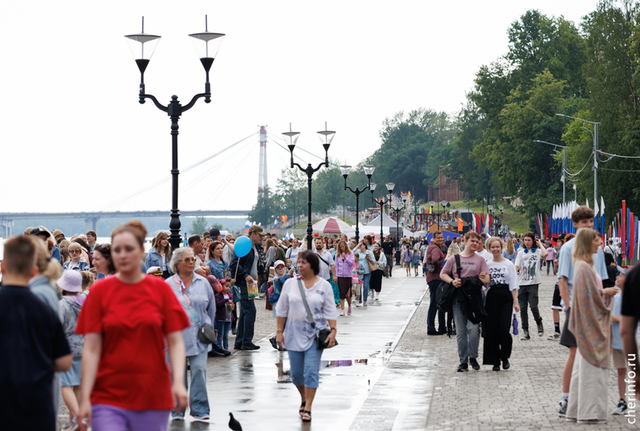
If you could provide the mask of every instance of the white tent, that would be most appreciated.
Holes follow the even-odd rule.
[[[360,236],[361,237],[372,233],[378,238],[380,234],[380,215],[374,219],[368,224],[359,228]],[[385,236],[390,234],[390,228],[396,228],[397,226],[396,222],[392,219],[384,212],[382,221],[383,227],[383,233]],[[403,237],[410,237],[414,234],[409,230],[403,227],[401,227],[403,231]]]

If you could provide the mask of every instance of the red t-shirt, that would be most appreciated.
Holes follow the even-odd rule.
[[[162,278],[148,275],[140,283],[127,284],[114,277],[105,278],[92,287],[78,319],[76,332],[82,334],[99,333],[103,336],[102,351],[91,399],[92,404],[106,404],[133,410],[168,410],[174,408],[171,392],[170,372],[165,359],[165,337],[168,333],[180,331],[189,326],[188,318],[170,287]]]

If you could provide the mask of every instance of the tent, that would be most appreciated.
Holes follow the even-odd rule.
[[[312,227],[314,232],[322,234],[341,234],[354,235],[355,233],[354,229],[350,225],[343,221],[337,218],[333,217],[328,217],[315,223]]]
[[[380,235],[380,217],[379,215],[369,223],[359,228],[360,237],[370,234],[374,234],[377,239]],[[383,233],[385,236],[390,234],[390,228],[394,228],[394,231],[397,226],[396,222],[392,219],[384,212],[382,221],[383,225]],[[414,236],[413,232],[401,226],[403,232],[402,237],[409,237]]]

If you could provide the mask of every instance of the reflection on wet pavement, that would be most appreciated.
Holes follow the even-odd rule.
[[[320,385],[313,406],[313,427],[317,430],[347,430],[389,362],[396,344],[409,319],[423,295],[426,285],[422,279],[386,278],[380,301],[371,301],[369,309],[353,308],[352,316],[338,317],[338,339],[341,345],[323,352],[320,374]],[[257,351],[237,351],[229,358],[208,359],[215,362],[215,366],[208,365],[208,391],[211,408],[211,424],[192,422],[188,414],[184,422],[171,422],[169,430],[228,429],[228,413],[233,412],[245,431],[258,430],[273,430],[310,429],[309,424],[302,423],[298,414],[300,399],[296,389],[290,382],[288,354],[274,350],[266,338],[257,343],[262,348]]]

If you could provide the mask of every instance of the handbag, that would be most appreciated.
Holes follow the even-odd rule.
[[[198,330],[198,338],[201,343],[206,344],[212,344],[216,342],[217,338],[215,331],[210,324],[205,324],[200,326]]]
[[[445,283],[443,281],[437,289],[436,296],[436,301],[438,308],[444,312],[451,312],[454,301],[459,290],[451,284]],[[460,257],[458,253],[455,257],[457,273],[459,278],[461,278],[461,272],[462,270],[460,262]]]
[[[279,299],[280,294],[276,291],[274,286],[271,286],[268,291],[268,302],[272,304],[276,304]]]
[[[315,332],[316,344],[317,349],[320,350],[327,348],[327,342],[326,340],[331,331],[330,329],[324,329],[317,331],[315,323],[307,302],[306,295],[304,291],[304,287],[302,285],[301,279],[298,279],[298,284],[300,292],[307,316],[308,321],[312,328]],[[335,345],[338,345],[338,341],[335,339]]]
[[[375,261],[368,261],[369,267],[370,272],[371,272],[375,271],[379,269],[379,267]]]

